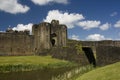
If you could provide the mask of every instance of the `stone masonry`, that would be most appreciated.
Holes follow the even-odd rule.
[[[51,23],[43,22],[39,24],[34,24],[32,28],[32,35],[30,35],[29,31],[25,30],[26,31],[13,31],[13,30],[9,28],[5,31],[7,32],[0,32],[0,55],[32,55],[36,54],[38,55],[46,50],[48,50],[52,48],[53,47],[59,47],[66,46],[67,34],[67,29],[66,25],[59,24],[59,21],[57,20],[52,20]]]

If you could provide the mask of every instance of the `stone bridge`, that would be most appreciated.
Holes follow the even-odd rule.
[[[88,56],[89,62],[93,64],[96,64],[94,63],[96,62],[97,65],[100,66],[104,66],[105,65],[114,63],[120,61],[120,41],[117,41],[108,40],[104,41],[81,41],[81,43],[83,47],[83,48],[90,48],[85,50],[85,49],[84,50],[84,51],[86,54],[90,54]],[[93,57],[91,57],[93,54],[92,54],[93,52],[95,56],[93,59]],[[94,59],[95,57],[95,60],[96,60],[95,62]],[[87,50],[89,51],[86,51]],[[92,52],[91,51],[92,49]],[[90,59],[89,58],[90,57]]]
[[[56,58],[65,59],[70,61],[74,61],[79,63],[83,65],[89,64],[89,63],[94,65],[94,66],[98,65],[96,66],[103,66],[105,65],[114,63],[120,61],[120,42],[118,41],[78,41],[70,40],[67,42],[67,46],[65,47],[56,47],[52,48],[49,52],[49,54]],[[82,50],[78,50],[76,47],[77,44],[79,49],[82,48]]]

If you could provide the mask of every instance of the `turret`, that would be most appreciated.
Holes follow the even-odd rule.
[[[52,20],[51,23],[52,26],[54,27],[58,25],[59,25],[59,21],[57,20]]]

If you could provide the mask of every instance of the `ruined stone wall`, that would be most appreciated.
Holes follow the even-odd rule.
[[[104,40],[106,41],[83,41],[79,42],[83,45],[81,46],[87,46],[92,48],[94,45],[95,50],[94,48],[96,54],[96,58],[97,66],[102,66],[114,63],[120,61],[120,41]]]
[[[55,22],[51,22],[51,34],[50,32],[51,36],[51,40],[55,40],[55,44],[51,46],[54,46],[52,47],[56,46],[60,46],[61,44],[60,45],[61,38],[60,34],[61,36],[61,30],[60,32],[61,28],[61,27],[58,26],[60,25]]]
[[[0,55],[32,55],[33,53],[33,36],[29,35],[25,33],[9,33],[5,32],[7,33],[0,33]]]
[[[14,31],[10,28],[7,29],[5,33],[0,33],[0,55],[28,55],[33,53],[36,54],[44,53],[45,52],[53,47],[61,47],[66,46],[67,38],[67,27],[64,25],[59,24],[59,21],[57,20],[52,20],[51,23],[43,22],[42,23],[33,25],[32,30],[32,35],[29,35],[29,31]]]
[[[62,46],[67,46],[67,27],[64,25],[59,26],[62,28],[61,31],[62,40],[61,41]]]
[[[57,20],[52,20],[51,23],[43,22],[42,23],[33,25],[32,30],[32,34],[34,37],[34,46],[35,54],[40,54],[46,52],[46,50],[51,49],[53,47],[61,47],[66,46],[67,38],[67,27],[64,25],[59,24],[59,21]]]
[[[67,29],[66,25],[62,25],[58,23],[60,22],[56,20],[53,20],[51,23],[51,34],[56,34],[56,37],[54,37],[55,39],[55,46],[60,46],[58,47],[62,46],[60,47],[65,46],[66,46],[67,38]]]
[[[96,55],[97,59],[96,57],[97,61],[97,65],[100,66],[104,66],[105,65],[114,63],[120,61],[120,47],[110,46],[97,46],[96,49]]]
[[[83,53],[78,53],[76,48],[74,47],[55,47],[53,48],[49,51],[50,56],[51,54],[52,56],[52,57],[64,60],[66,60],[74,62],[80,63],[80,65],[84,65],[89,64],[88,60],[85,54]]]
[[[32,32],[33,30],[33,35],[35,40],[34,41],[34,47],[35,49],[37,54],[39,54],[39,52],[41,52],[45,49],[50,49],[51,45],[50,40],[50,24],[48,23],[41,23],[37,25],[33,25],[33,29]]]
[[[89,62],[84,52],[83,51],[79,51],[77,46],[75,45],[80,45],[79,42],[80,41],[75,41],[67,40],[67,46],[59,47],[55,47],[51,48],[51,49],[48,54],[52,55],[52,57],[56,58],[70,61],[80,63],[80,65],[84,65],[89,64]]]
[[[63,28],[65,27],[61,25],[60,27],[59,25],[55,27],[51,27],[51,34],[56,34],[55,38],[54,36],[55,42],[55,46],[62,47],[62,46],[66,46],[66,38],[67,40],[66,32],[66,28]]]
[[[40,44],[39,45],[42,51],[42,49],[50,49],[51,46],[50,41],[50,24],[48,23],[42,23],[38,26],[40,26],[39,36],[40,36],[39,40],[40,38]]]
[[[120,47],[120,41],[115,41],[109,40],[105,40],[103,41],[80,41],[80,43],[84,46],[113,46]]]

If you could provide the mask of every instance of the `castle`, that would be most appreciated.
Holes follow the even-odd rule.
[[[48,54],[55,58],[64,59],[77,62],[80,62],[81,64],[88,63],[88,60],[90,64],[96,65],[97,62],[97,65],[104,65],[109,64],[120,61],[120,41],[105,40],[101,41],[77,41],[67,40],[67,29],[66,25],[61,24],[60,25],[58,20],[52,20],[51,23],[43,22],[39,24],[34,24],[32,27],[32,35],[30,35],[30,31],[27,30],[23,31],[14,31],[10,28],[7,29],[6,32],[0,32],[0,56],[10,56],[15,55],[13,56],[26,55],[44,55]],[[82,45],[82,48],[85,54],[81,54],[81,52],[77,52],[80,50],[78,49],[80,46],[78,45]],[[96,56],[96,60],[95,57],[92,51],[97,51],[94,53]],[[76,44],[77,45],[77,49],[76,46]]]
[[[32,35],[29,34],[31,33],[27,30],[23,31],[13,31],[13,30],[9,28],[5,31],[7,32],[0,32],[0,55],[38,55],[46,50],[48,50],[52,48],[53,47],[61,47],[66,46],[67,34],[67,29],[66,25],[59,24],[59,21],[57,20],[52,20],[51,23],[43,22],[39,24],[34,24],[32,27]]]

